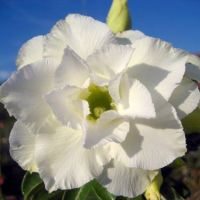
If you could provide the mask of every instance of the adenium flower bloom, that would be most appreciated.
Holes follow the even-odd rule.
[[[69,189],[79,187],[95,178],[113,194],[134,197],[144,192],[146,188],[157,174],[157,170],[169,164],[176,158],[185,155],[186,147],[184,132],[180,120],[194,110],[199,104],[200,94],[195,80],[200,78],[197,72],[193,74],[193,70],[199,71],[193,60],[192,56],[182,50],[173,48],[169,43],[146,36],[138,31],[127,31],[120,34],[114,35],[106,25],[89,17],[78,15],[68,15],[65,19],[58,22],[47,35],[35,37],[23,45],[17,58],[17,65],[18,69],[0,88],[0,99],[10,114],[17,119],[10,136],[10,154],[23,169],[39,173],[45,184],[46,189],[50,192],[59,189]]]

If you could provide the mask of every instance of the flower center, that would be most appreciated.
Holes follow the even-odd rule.
[[[85,92],[84,90],[85,97],[82,99],[84,99],[88,102],[90,111],[90,113],[87,117],[88,120],[93,120],[91,121],[98,119],[102,113],[108,110],[112,110],[116,108],[115,107],[113,100],[108,91],[108,87],[106,86],[101,87],[93,84],[90,84],[90,85]]]

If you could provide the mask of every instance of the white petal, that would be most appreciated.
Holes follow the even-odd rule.
[[[35,145],[36,137],[22,122],[18,121],[14,124],[14,126],[10,134],[9,140],[10,146],[10,153],[13,159],[24,169],[29,171],[36,172],[38,171],[37,166],[35,159],[35,154],[34,149],[35,151]]]
[[[147,89],[140,81],[136,80],[137,79],[133,80],[128,79],[127,74],[119,74],[119,75],[115,77],[111,82],[110,80],[109,88],[109,92],[112,97],[117,103],[117,109],[120,114],[126,116],[134,118],[136,117],[145,118],[154,118],[156,115],[153,101],[150,93]]]
[[[103,113],[102,113],[100,117],[95,123],[89,122],[86,123],[84,128],[85,136],[84,146],[87,148],[94,148],[101,145],[105,144],[109,142],[116,142],[118,143],[124,141],[129,130],[129,123],[122,118],[115,111],[107,111]]]
[[[129,92],[129,108],[125,109],[127,110],[122,111],[124,115],[132,116],[133,118],[137,117],[142,118],[155,118],[156,115],[155,110],[155,109],[150,92],[147,89],[140,81],[136,80],[134,80],[134,81],[130,87]]]
[[[122,115],[134,118],[138,117],[139,118],[147,118],[145,119],[151,118],[155,118],[156,116],[154,104],[150,93],[147,89],[140,81],[136,80],[135,79],[129,89],[128,100],[129,107],[128,105],[128,107],[124,109],[125,106],[122,107],[122,109],[120,105],[119,108],[119,113]]]
[[[123,106],[123,108],[127,108],[129,105],[129,94],[130,82],[128,77],[126,73],[121,73],[117,75],[109,82],[108,89],[110,94],[115,103]]]
[[[154,169],[158,169],[165,166],[170,163],[177,158],[183,156],[186,152],[186,146],[184,133],[182,129],[165,129],[150,127],[145,125],[139,124],[136,125],[136,126],[140,134],[143,139],[141,146],[141,151],[138,152],[134,157],[133,161],[134,165],[140,166],[140,168],[153,170]],[[155,158],[155,154],[156,156],[156,161]]]
[[[76,14],[70,14],[65,19],[60,21],[56,24],[48,35],[45,44],[45,55],[50,57],[54,56],[61,59],[65,48],[68,46],[74,50],[80,57],[84,59],[94,52],[99,49],[106,44],[114,41],[114,37],[112,33],[108,27],[104,23],[97,21],[90,17],[83,16]]]
[[[94,75],[94,82],[98,79],[102,80],[102,82],[110,80],[114,75],[126,69],[128,63],[132,55],[133,51],[134,50],[130,47],[132,46],[124,45],[118,45],[112,44],[106,46],[100,50],[96,51],[95,53],[88,57],[87,62],[91,70]]]
[[[88,72],[88,68],[86,63],[77,55],[69,48],[66,48],[64,52],[63,58],[61,63],[56,71],[56,75],[55,75],[57,87],[63,87],[66,85],[72,85],[80,87],[82,86],[88,77],[89,73]]]
[[[46,99],[48,103],[51,107],[54,113],[61,122],[65,125],[77,129],[75,128],[80,128],[81,123],[84,118],[84,110],[85,106],[83,105],[83,101],[79,98],[81,90],[79,88],[72,86],[66,86],[65,88],[56,90],[46,95]]]
[[[45,184],[46,189],[50,192],[59,189],[63,189],[61,190],[76,188],[80,187],[85,184],[91,180],[96,176],[99,176],[103,169],[103,165],[98,158],[98,156],[102,152],[99,150],[88,150],[82,147],[82,133],[69,128],[59,127],[54,134],[40,134],[36,146],[36,157],[38,165],[40,177],[42,178]]]
[[[160,40],[147,37],[144,38],[136,41],[134,45],[135,50],[133,54],[132,58],[129,64],[130,70],[128,73],[131,76],[140,80],[144,84],[149,87],[155,88],[165,99],[169,99],[173,91],[181,81],[185,72],[185,65],[188,58],[187,54],[182,51],[178,49],[173,48],[170,44]]]
[[[15,73],[1,86],[0,91],[0,101],[4,104],[10,115],[12,115],[16,118],[24,122],[28,125],[34,128],[34,132],[45,126],[51,126],[51,121],[54,120],[51,110],[46,102],[43,97],[45,93],[49,92],[54,86],[54,75],[55,69],[57,65],[53,60],[43,60],[22,68]]]
[[[20,49],[17,57],[16,64],[18,69],[19,69],[25,66],[38,61],[42,59],[43,57],[43,50],[44,40],[44,36],[38,36],[31,39],[24,44],[23,45]]]
[[[186,65],[186,70],[185,75],[189,78],[193,80],[200,81],[200,59],[199,57],[194,55],[190,55],[188,61]]]
[[[196,109],[200,101],[200,94],[197,83],[186,78],[183,78],[182,82],[179,85],[175,90],[172,95],[169,101],[176,109],[176,110],[178,113],[179,118],[183,118],[189,114],[194,110]]]
[[[132,198],[142,194],[153,179],[156,176],[157,172],[155,171],[149,171],[141,169],[133,168],[129,168],[125,166],[121,163],[119,162],[113,162],[113,166],[108,166],[107,169],[104,174],[98,178],[98,181],[107,188],[107,190],[116,196],[122,196]]]
[[[141,32],[137,30],[127,30],[129,31],[125,31],[121,33],[119,33],[115,36],[117,36],[117,42],[120,44],[130,44],[128,45],[132,44],[133,47],[135,42],[135,41],[141,39],[145,37],[144,33]]]
[[[49,134],[49,132],[36,135],[31,132],[24,124],[18,121],[14,126],[9,139],[10,143],[10,150],[12,158],[17,161],[20,166],[26,170],[35,171],[39,172],[40,176],[44,181],[47,190],[51,192],[58,189],[68,189],[77,188],[83,185],[102,173],[103,165],[108,162],[101,149],[89,150],[82,147],[82,133],[62,126],[53,128],[53,133]]]
[[[180,122],[178,119],[174,108],[159,95],[152,92],[153,102],[155,102],[156,118],[152,119],[137,118],[133,121],[134,120],[130,121],[130,130],[127,136],[125,141],[120,144],[115,143],[108,145],[108,151],[113,158],[123,163],[128,167],[132,167],[145,169],[152,170],[161,168],[167,165],[177,158],[183,156],[186,150],[185,136]]]
[[[71,48],[77,51],[77,52],[82,58],[86,58],[98,49],[102,48],[104,45],[114,41],[115,40],[114,36],[111,31],[106,24],[105,24],[90,17],[84,16],[82,16],[77,14],[75,15],[68,15],[65,20],[69,25],[70,26],[69,43],[68,43]]]
[[[61,62],[63,54],[64,54],[64,49],[68,46],[67,41],[67,37],[69,30],[69,26],[65,20],[59,20],[53,27],[50,32],[45,36],[44,47],[44,56],[48,58],[49,57],[57,58],[58,62]]]

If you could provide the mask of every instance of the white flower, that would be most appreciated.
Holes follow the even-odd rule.
[[[197,107],[200,97],[196,84],[186,72],[185,68],[189,55],[181,50],[173,48],[170,44],[144,35],[137,31],[128,31],[116,36],[109,29],[105,24],[88,17],[77,15],[70,15],[64,20],[59,21],[47,35],[35,37],[21,47],[17,60],[18,70],[3,84],[0,90],[0,99],[10,114],[17,119],[10,136],[10,153],[23,169],[38,172],[44,181],[47,190],[52,191],[59,189],[69,189],[79,187],[95,178],[113,194],[134,197],[144,192],[157,173],[157,169],[164,167],[178,157],[183,156],[186,150],[185,138],[180,118],[190,113]]]

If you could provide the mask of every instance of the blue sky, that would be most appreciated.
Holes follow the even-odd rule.
[[[110,0],[0,0],[0,80],[6,78],[11,72],[15,70],[15,61],[17,53],[21,45],[29,39],[34,36],[48,33],[51,28],[55,23],[58,20],[65,17],[68,13],[78,13],[91,16],[102,21],[105,21],[108,11],[112,1]],[[129,8],[133,21],[133,28],[138,29],[149,35],[163,39],[171,43],[176,47],[184,49],[191,52],[200,52],[200,0],[129,0]]]

